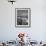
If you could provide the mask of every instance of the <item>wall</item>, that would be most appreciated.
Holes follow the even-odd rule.
[[[5,41],[8,40],[15,40],[19,32],[24,32],[29,34],[31,38],[31,39],[39,41],[42,40],[46,40],[45,34],[46,36],[46,31],[44,30],[46,30],[45,26],[46,28],[46,20],[45,22],[46,18],[46,12],[45,14],[46,10],[45,5],[45,0],[17,0],[16,3],[15,2],[13,6],[10,2],[9,2],[6,0],[0,0],[0,41],[5,40]],[[29,28],[16,28],[15,25],[15,8],[31,8],[31,27]]]

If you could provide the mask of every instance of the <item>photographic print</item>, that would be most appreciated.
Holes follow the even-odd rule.
[[[31,21],[31,13],[30,15],[31,11],[30,8],[16,8],[15,11],[15,26],[18,27],[30,27]]]

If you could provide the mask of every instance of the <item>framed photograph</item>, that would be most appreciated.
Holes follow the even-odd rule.
[[[18,27],[30,27],[31,25],[31,9],[29,8],[15,8],[15,26]]]

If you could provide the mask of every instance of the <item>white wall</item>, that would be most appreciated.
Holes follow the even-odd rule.
[[[46,35],[45,37],[46,33],[46,12],[45,14],[46,10],[45,5],[45,0],[17,0],[16,3],[15,2],[13,6],[11,3],[7,2],[7,0],[0,0],[0,40],[15,40],[19,32],[24,32],[30,34],[30,37],[34,40],[40,41],[41,40],[46,40]],[[16,28],[15,25],[15,8],[31,8],[31,27],[29,28]]]

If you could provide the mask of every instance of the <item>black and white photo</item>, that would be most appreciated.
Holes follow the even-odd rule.
[[[30,8],[16,8],[15,11],[16,9],[15,13],[16,12],[15,16],[16,20],[15,22],[17,27],[29,27],[30,25],[31,19],[29,18],[31,18],[30,14],[31,16],[30,12]]]

